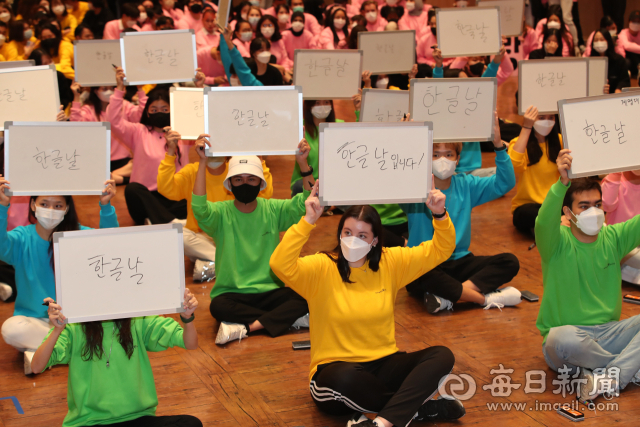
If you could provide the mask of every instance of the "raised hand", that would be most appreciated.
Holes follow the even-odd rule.
[[[501,148],[504,144],[501,139],[499,120],[498,116],[497,111],[494,111],[494,138],[493,143],[495,148]]]
[[[497,64],[500,64],[506,54],[506,47],[504,43],[505,43],[505,39],[503,37],[503,43],[501,48],[499,54],[494,57],[493,62]]]
[[[48,316],[51,323],[56,331],[60,332],[65,328],[66,324],[66,317],[62,314],[61,310],[61,306],[55,303],[54,299],[48,297],[43,300],[45,303],[49,301],[48,312]]]
[[[56,121],[60,122],[68,120],[65,114],[63,105],[60,105],[60,110],[58,113],[56,117]]]
[[[184,306],[185,312],[181,315],[186,319],[190,318],[198,307],[198,301],[196,297],[192,294],[188,288],[185,288],[184,299],[183,308]]]
[[[302,166],[307,166],[307,159],[310,151],[310,147],[308,143],[304,137],[299,143],[297,147],[298,149],[297,153],[295,155],[296,160],[299,165]]]
[[[436,64],[436,68],[442,68],[443,64],[443,60],[441,50],[435,45],[431,47],[433,50],[432,55],[434,59]]]
[[[432,188],[427,197],[426,205],[433,213],[437,215],[441,215],[445,210],[445,206],[446,196],[439,190],[435,188],[435,180],[432,174]]]
[[[211,138],[209,134],[201,134],[196,141],[195,145],[196,151],[200,159],[200,161],[206,161],[207,157],[205,152],[206,146],[211,147],[211,145],[207,138]]]
[[[412,67],[411,71],[408,74],[409,81],[410,80],[416,78],[416,76],[418,72],[418,65],[416,64],[415,63]]]
[[[127,90],[126,89],[124,83],[125,74],[122,68],[118,66],[115,70],[116,76],[117,89],[123,91]]]
[[[364,88],[372,88],[371,83],[371,72],[369,71],[363,71],[362,76],[363,77],[361,77],[364,84]]]
[[[167,147],[167,153],[173,157],[176,153],[176,149],[180,140],[181,140],[181,135],[176,131],[171,130],[171,126],[166,126],[168,127],[163,128],[164,132],[164,136],[166,141]]]
[[[115,180],[111,179],[105,182],[105,189],[101,197],[100,198],[100,204],[104,206],[108,204],[112,198],[116,195],[116,184]]]
[[[358,89],[358,94],[352,96],[352,100],[354,105],[355,110],[358,111],[361,109],[362,91],[362,89]]]
[[[572,150],[566,149],[562,149],[559,153],[556,161],[561,178],[561,182],[566,186],[569,184],[570,180],[568,176],[568,172],[571,167],[573,158],[570,154]]]
[[[305,210],[306,208],[305,220],[310,224],[314,225],[324,212],[324,208],[322,207],[318,198],[319,186],[319,179],[314,185],[309,196],[305,202]]]
[[[10,183],[2,176],[4,175],[0,175],[0,205],[5,206],[9,206],[11,200],[11,196],[5,194],[5,187],[8,191],[10,189],[9,185]]]
[[[203,88],[206,76],[205,75],[201,70],[201,68],[197,68],[194,83],[197,88]]]
[[[537,107],[533,106],[529,106],[525,112],[524,118],[524,122],[523,126],[526,128],[531,129],[533,125],[538,118],[538,111]]]

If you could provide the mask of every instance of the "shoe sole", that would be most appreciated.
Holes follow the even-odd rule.
[[[220,345],[227,344],[225,343],[229,342],[228,336],[227,336],[223,333],[222,326],[219,329],[219,330],[216,337],[215,344]]]
[[[435,314],[439,311],[440,307],[440,305],[435,297],[431,298],[425,297],[424,302],[425,307],[427,312],[430,314]]]

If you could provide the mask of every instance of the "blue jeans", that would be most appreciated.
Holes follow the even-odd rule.
[[[591,369],[616,367],[620,369],[619,378],[620,389],[624,389],[640,369],[640,314],[627,319],[594,326],[574,326],[568,325],[552,328],[549,332],[543,350],[545,360],[550,368],[556,371],[564,365],[574,370],[578,367]]]

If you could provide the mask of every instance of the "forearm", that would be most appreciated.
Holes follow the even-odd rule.
[[[183,339],[186,350],[194,350],[198,348],[198,335],[195,326],[194,321],[189,323],[183,324]]]
[[[57,341],[62,331],[55,328],[54,329],[44,343],[39,346],[34,355],[31,364],[32,369],[34,373],[41,373],[46,367],[50,359],[54,349]]]
[[[199,161],[199,165],[194,186],[193,193],[196,195],[202,196],[206,195],[206,161],[202,159]]]
[[[532,130],[531,128],[527,128],[523,126],[517,141],[514,144],[512,148],[515,151],[519,153],[525,153],[527,144]]]

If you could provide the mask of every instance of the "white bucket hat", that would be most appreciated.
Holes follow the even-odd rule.
[[[254,155],[248,156],[235,156],[230,158],[228,165],[228,173],[223,184],[227,190],[231,191],[230,177],[231,178],[238,175],[247,174],[253,175],[259,177],[262,181],[260,189],[261,191],[265,189],[267,185],[264,177],[262,163],[258,157]]]

